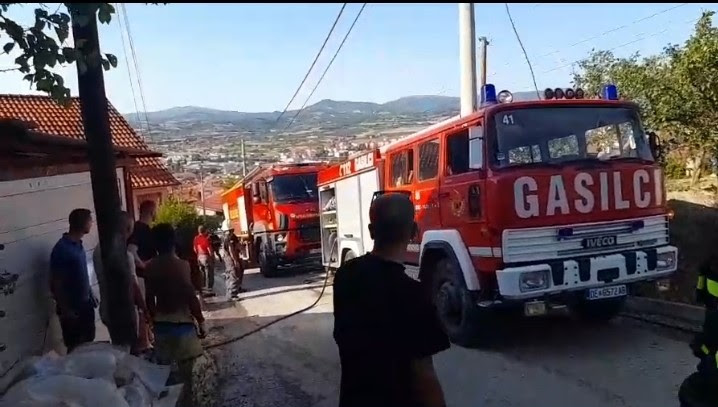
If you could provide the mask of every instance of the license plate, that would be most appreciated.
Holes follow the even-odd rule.
[[[617,285],[613,286],[589,289],[586,296],[588,300],[595,300],[611,298],[619,297],[627,295],[627,285]]]
[[[317,254],[321,253],[321,249],[312,249],[308,252],[311,254]]]

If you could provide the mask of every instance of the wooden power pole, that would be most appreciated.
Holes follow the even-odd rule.
[[[78,57],[85,63],[77,62],[79,95],[85,136],[88,144],[88,153],[96,221],[99,237],[103,270],[109,289],[108,307],[110,323],[109,331],[113,344],[124,346],[135,344],[137,336],[136,320],[130,293],[130,279],[126,251],[126,242],[121,241],[119,214],[121,210],[116,171],[116,166],[110,130],[108,104],[106,97],[97,23],[97,3],[69,3],[68,7],[72,17],[72,29],[74,41],[78,49]]]

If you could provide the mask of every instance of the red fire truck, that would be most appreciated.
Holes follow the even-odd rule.
[[[426,284],[433,296],[442,323],[454,343],[467,344],[490,339],[492,330],[485,326],[495,319],[497,309],[521,307],[526,316],[542,315],[559,308],[568,308],[584,318],[606,321],[618,313],[635,282],[663,278],[676,270],[677,249],[669,244],[669,212],[666,205],[662,171],[655,161],[657,137],[643,130],[636,104],[619,100],[615,86],[607,85],[599,98],[586,99],[580,89],[547,89],[543,98],[532,101],[513,102],[509,91],[495,92],[493,85],[484,85],[480,110],[470,115],[450,119],[376,150],[364,153],[319,172],[323,263],[333,268],[372,249],[372,242],[368,234],[368,208],[376,195],[387,192],[406,192],[415,205],[419,234],[407,247],[407,273]]]
[[[245,245],[245,255],[250,263],[259,264],[261,274],[266,277],[272,277],[281,273],[283,268],[321,266],[319,223],[317,201],[317,172],[326,167],[325,164],[311,163],[308,164],[275,164],[257,167],[232,188],[223,194],[225,218]]]

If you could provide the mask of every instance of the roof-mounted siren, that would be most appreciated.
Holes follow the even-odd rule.
[[[604,85],[601,92],[600,97],[605,100],[617,100],[619,99],[618,95],[618,91],[616,86],[612,84],[606,84],[608,85]]]
[[[480,102],[481,105],[496,104],[497,102],[497,97],[495,87],[493,84],[486,84],[481,87]]]

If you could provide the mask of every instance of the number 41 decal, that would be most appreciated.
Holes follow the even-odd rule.
[[[502,121],[504,125],[513,125],[514,123],[514,119],[512,115],[511,114],[507,114],[503,116],[503,120]]]

